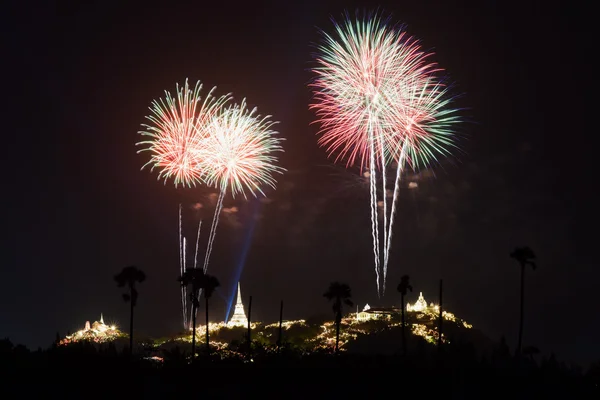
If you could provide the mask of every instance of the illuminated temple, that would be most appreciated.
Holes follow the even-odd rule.
[[[64,339],[60,341],[60,344],[66,344],[83,340],[93,341],[100,343],[116,339],[118,337],[122,336],[122,334],[115,325],[105,325],[102,313],[99,321],[95,321],[91,325],[89,321],[86,321],[83,329],[76,332],[72,335],[67,335]]]
[[[239,326],[248,326],[248,321],[243,306],[241,294],[240,284],[238,281],[238,288],[237,299],[233,315],[230,320],[227,324],[228,327]]]
[[[357,310],[355,318],[357,321],[362,322],[377,319],[385,319],[390,320],[392,315],[401,313],[401,309],[396,307],[382,308],[372,308],[367,303],[361,312]],[[416,302],[412,304],[407,301],[406,308],[406,312],[425,313],[439,313],[439,306],[432,303],[428,305],[421,291]],[[444,312],[445,315],[453,315]]]
[[[422,292],[420,292],[418,299],[414,304],[407,303],[406,306],[406,310],[409,312],[424,312],[428,311],[439,312],[439,306],[432,303],[428,306],[427,303],[424,298]]]
[[[394,307],[386,308],[373,308],[366,304],[362,311],[356,313],[356,320],[360,322],[376,319],[385,319],[390,320],[392,315],[400,312],[400,309]]]

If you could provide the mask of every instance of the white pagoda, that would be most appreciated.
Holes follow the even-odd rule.
[[[423,296],[422,292],[420,292],[418,300],[412,305],[408,302],[405,309],[409,312],[422,312],[426,311],[428,307],[426,302]]]
[[[238,288],[237,299],[233,315],[227,324],[228,327],[239,326],[248,326],[248,321],[243,306],[241,294],[240,284],[238,281]]]

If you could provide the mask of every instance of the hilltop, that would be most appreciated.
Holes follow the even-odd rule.
[[[347,314],[342,320],[340,335],[340,351],[352,354],[377,354],[390,355],[395,354],[400,350],[401,327],[401,313],[399,308],[372,308],[367,304],[362,311]],[[335,347],[335,326],[332,320],[312,318],[307,320],[286,320],[281,323],[281,344],[304,353],[330,351]],[[409,351],[427,351],[437,346],[439,321],[439,307],[431,302],[428,306],[421,292],[418,300],[413,304],[408,303],[406,315]],[[241,356],[247,350],[247,322],[241,304],[237,310],[239,318],[235,324],[222,322],[209,324],[210,346],[224,357],[233,356]],[[469,343],[478,353],[485,354],[489,353],[493,346],[492,341],[466,321],[457,317],[452,313],[443,310],[443,327],[442,342],[449,345]],[[101,316],[101,321],[97,321],[90,325],[88,321],[85,328],[62,340],[59,344],[64,345],[79,341],[89,341],[99,344],[112,342],[121,347],[125,345],[127,336],[115,327],[105,325]],[[137,346],[146,350],[149,354],[157,359],[161,359],[165,353],[174,351],[189,352],[192,338],[191,330],[166,337],[156,339],[148,338],[136,340]],[[264,349],[275,348],[279,338],[279,322],[267,324],[251,322],[251,336],[254,347]],[[206,327],[198,324],[196,338],[198,346],[204,346]]]

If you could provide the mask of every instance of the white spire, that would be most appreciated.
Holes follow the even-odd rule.
[[[100,323],[104,325],[103,314],[101,313]]]
[[[422,292],[420,292],[419,296],[417,301],[412,305],[409,303],[406,304],[407,311],[419,312],[423,312],[424,311],[428,308],[427,303],[424,298]]]
[[[245,313],[242,301],[241,292],[241,287],[238,281],[238,288],[237,299],[233,315],[230,320],[227,324],[229,326],[247,326],[248,322]]]

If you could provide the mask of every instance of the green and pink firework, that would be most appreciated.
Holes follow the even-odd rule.
[[[352,21],[348,17],[343,24],[335,24],[335,35],[323,33],[324,39],[316,59],[317,65],[313,70],[316,76],[310,86],[314,91],[314,100],[309,107],[315,111],[321,127],[319,142],[336,161],[345,160],[347,167],[356,164],[369,170],[373,247],[378,295],[384,294],[394,218],[401,174],[404,168],[419,169],[427,166],[442,156],[447,156],[455,145],[453,129],[459,120],[456,110],[451,108],[452,99],[439,77],[442,71],[431,59],[433,54],[423,50],[419,42],[403,29],[385,25],[377,14],[372,17]],[[395,165],[396,171],[391,206],[386,195],[386,170]],[[380,244],[379,209],[378,203],[383,203],[383,245]],[[377,174],[381,174],[383,198],[378,200]]]

